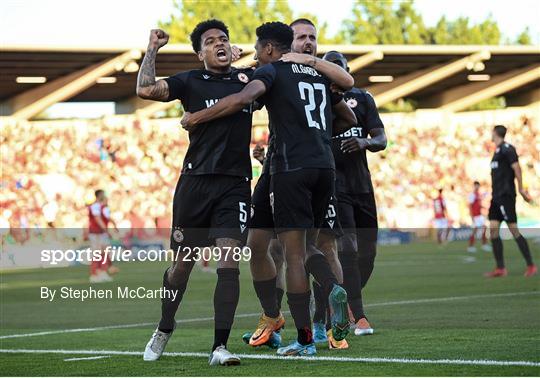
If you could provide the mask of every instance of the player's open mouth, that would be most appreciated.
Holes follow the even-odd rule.
[[[227,53],[225,49],[218,49],[216,55],[219,61],[226,61],[227,59]]]

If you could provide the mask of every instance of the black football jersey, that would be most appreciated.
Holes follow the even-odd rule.
[[[218,174],[247,177],[251,178],[250,142],[251,138],[252,112],[251,105],[232,115],[198,125],[195,130],[189,133],[189,146],[183,163],[182,174],[193,175]],[[169,101],[179,99],[182,103],[185,110],[192,113],[210,107],[222,98],[240,92],[249,81],[253,73],[253,69],[245,69],[241,70],[233,68],[229,73],[221,74],[210,72],[206,70],[194,70],[180,73],[165,79],[169,86]]]
[[[358,124],[354,127],[339,135],[332,138],[332,150],[334,155],[336,167],[336,188],[338,192],[353,194],[373,193],[373,188],[365,150],[351,153],[343,153],[341,149],[341,142],[352,137],[367,138],[370,130],[377,128],[385,128],[379,116],[374,99],[370,93],[362,89],[354,88],[344,94],[344,99],[347,104],[356,115]]]
[[[514,182],[515,174],[511,166],[514,163],[518,161],[518,156],[515,148],[511,145],[507,143],[502,143],[496,150],[491,161],[492,194],[492,198],[499,198],[505,196],[516,196],[516,191]]]
[[[332,120],[332,106],[334,97],[329,90],[330,80],[311,67],[293,63],[279,61],[257,68],[251,80],[262,80],[267,90],[262,100],[266,106],[269,116],[269,125],[272,137],[267,157],[271,174],[293,171],[305,168],[314,168],[335,169],[334,161],[331,150]]]

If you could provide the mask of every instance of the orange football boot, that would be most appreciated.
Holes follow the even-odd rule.
[[[257,328],[252,335],[248,343],[252,346],[259,346],[267,343],[271,336],[274,331],[278,331],[283,327],[285,323],[285,319],[281,313],[275,318],[271,318],[267,316],[263,313],[260,318]]]

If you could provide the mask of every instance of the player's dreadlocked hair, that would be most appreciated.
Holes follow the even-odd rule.
[[[210,19],[201,22],[195,27],[190,36],[191,41],[193,49],[197,54],[201,49],[201,40],[202,34],[211,29],[218,29],[222,31],[229,37],[229,31],[226,25],[222,21],[215,19]]]
[[[290,48],[293,41],[293,32],[291,28],[287,25],[281,22],[268,22],[259,26],[256,30],[256,35],[260,43],[264,44],[270,42],[274,44],[280,51],[285,52],[290,51]]]

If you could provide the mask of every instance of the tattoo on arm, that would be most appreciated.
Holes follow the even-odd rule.
[[[148,48],[139,71],[137,83],[137,94],[141,97],[147,99],[165,101],[168,99],[169,93],[167,81],[159,80],[156,83],[155,74],[155,61],[157,53],[157,48]]]

